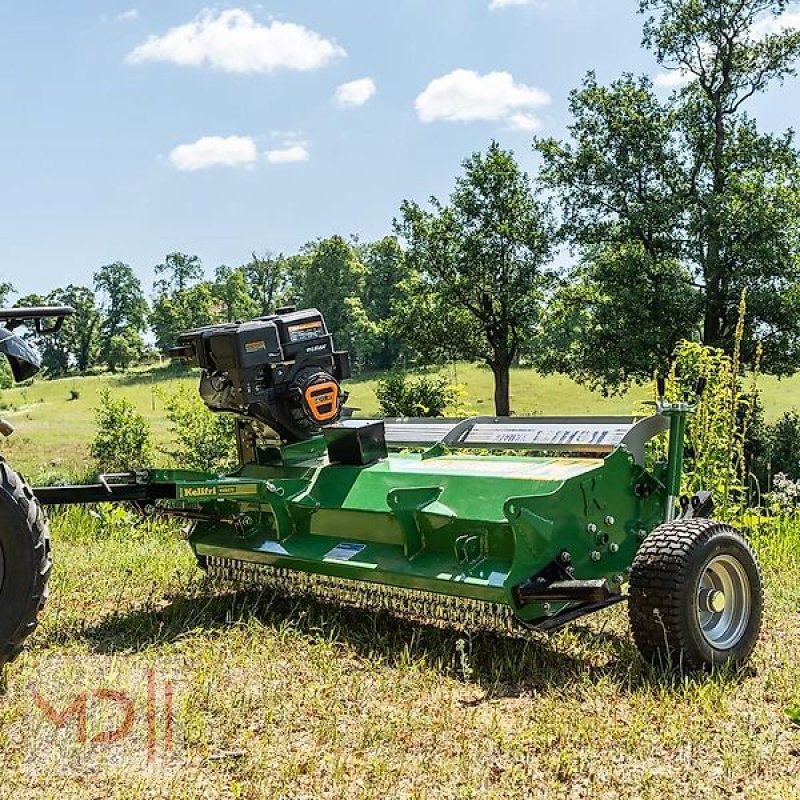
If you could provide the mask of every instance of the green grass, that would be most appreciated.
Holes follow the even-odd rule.
[[[173,798],[517,798],[797,798],[800,791],[800,732],[783,711],[800,700],[800,639],[796,634],[800,597],[800,527],[787,527],[780,535],[757,539],[766,577],[769,601],[763,636],[751,665],[742,672],[680,678],[643,665],[635,650],[620,606],[553,636],[512,639],[489,634],[464,635],[370,614],[209,585],[195,568],[186,546],[172,526],[138,522],[117,512],[99,519],[75,509],[53,519],[57,564],[49,607],[25,654],[7,670],[7,687],[0,703],[0,797]],[[62,709],[76,692],[123,687],[144,707],[143,677],[148,669],[176,686],[179,757],[146,767],[141,717],[130,739],[104,762],[105,749],[59,738],[30,700],[35,689]],[[92,715],[88,734],[103,729]]]
[[[2,402],[16,409],[1,413],[17,427],[17,433],[5,443],[5,454],[19,468],[31,475],[53,468],[59,471],[82,473],[88,468],[88,446],[94,431],[94,411],[100,389],[109,388],[118,396],[126,396],[151,423],[157,443],[164,444],[170,438],[159,391],[172,392],[181,382],[195,386],[198,378],[192,374],[180,374],[169,368],[159,367],[117,376],[110,375],[36,382],[31,387],[10,389],[2,392]],[[641,410],[641,403],[648,398],[647,388],[635,387],[621,396],[607,397],[588,389],[563,376],[540,376],[533,369],[512,370],[511,383],[512,406],[516,414],[589,415],[627,415]],[[464,386],[460,413],[493,414],[493,380],[490,370],[475,365],[457,364],[439,371],[453,382]],[[784,380],[766,377],[761,380],[767,420],[773,420],[786,410],[800,404],[800,378],[800,374]],[[349,404],[359,409],[360,416],[378,415],[375,387],[379,376],[367,375],[348,382]],[[81,392],[78,400],[69,400],[72,388]]]
[[[484,633],[469,636],[372,614],[211,585],[197,568],[176,525],[141,521],[121,510],[72,509],[53,515],[55,564],[49,603],[39,628],[20,659],[7,669],[0,699],[0,799],[35,798],[395,798],[626,798],[635,799],[800,798],[800,729],[784,712],[800,703],[800,524],[794,522],[753,537],[764,568],[768,601],[763,634],[752,663],[740,673],[679,677],[645,666],[633,646],[623,607],[615,607],[556,635],[515,639]],[[3,392],[3,401],[20,406],[10,417],[19,428],[7,452],[13,463],[33,473],[54,461],[58,470],[84,466],[98,391],[106,385],[131,399],[152,424],[160,442],[169,438],[160,401],[153,391],[196,379],[157,370],[125,376],[36,383],[32,388]],[[58,733],[32,702],[36,690],[63,710],[72,696],[101,688],[127,691],[138,713],[131,736],[118,746],[77,745],[70,726]],[[629,414],[643,398],[642,390],[607,400],[558,377],[545,378],[518,369],[511,380],[516,412]],[[147,670],[176,687],[177,756],[148,765],[144,757]],[[491,376],[486,370],[459,364],[456,379],[469,387],[471,411],[491,410]],[[770,418],[793,403],[792,381],[764,384]],[[366,414],[376,413],[373,378],[350,382],[351,402]],[[89,737],[103,729],[95,706],[90,706]],[[80,400],[67,400],[72,387],[80,389]]]

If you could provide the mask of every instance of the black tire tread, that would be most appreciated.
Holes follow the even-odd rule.
[[[16,628],[0,644],[0,666],[14,660],[19,654],[26,639],[37,627],[40,613],[46,604],[48,593],[48,581],[52,568],[52,554],[50,534],[44,513],[39,502],[27,482],[0,456],[0,491],[5,491],[18,508],[31,537],[36,561],[36,568],[24,612]]]
[[[695,549],[721,533],[735,535],[752,557],[760,576],[757,558],[749,543],[732,526],[712,519],[698,518],[676,520],[658,526],[642,543],[632,566],[629,585],[629,620],[635,643],[645,659],[667,666],[685,666],[695,670],[709,666],[696,656],[681,622],[686,589],[686,579]]]

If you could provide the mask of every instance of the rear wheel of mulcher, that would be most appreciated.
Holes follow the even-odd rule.
[[[763,602],[761,574],[755,555],[746,540],[731,526],[709,519],[676,520],[659,526],[645,539],[634,561],[630,581],[629,616],[633,635],[638,648],[646,659],[662,665],[695,669],[708,669],[726,664],[741,665],[747,661],[755,646],[760,632]]]
[[[50,539],[44,515],[38,502],[24,480],[0,457],[0,667],[17,656],[24,641],[35,629],[47,596],[47,581],[52,567]]]

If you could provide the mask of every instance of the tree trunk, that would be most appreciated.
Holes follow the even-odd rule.
[[[495,414],[498,416],[510,416],[511,411],[510,406],[510,378],[509,374],[510,360],[506,358],[497,360],[490,364],[493,372],[495,385],[494,399],[495,403]]]
[[[723,100],[721,93],[716,93],[711,99],[714,105],[714,141],[712,157],[712,190],[707,207],[706,232],[707,237],[704,270],[706,290],[704,314],[704,345],[719,347],[723,346],[722,338],[727,304],[727,299],[724,295],[724,266],[722,260],[722,251],[723,247],[720,214],[720,210],[726,190],[726,168],[724,160],[726,139]]]

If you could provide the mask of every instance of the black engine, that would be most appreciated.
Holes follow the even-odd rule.
[[[287,441],[299,441],[318,433],[321,427],[339,421],[346,396],[339,383],[350,375],[348,353],[334,351],[332,339],[321,313],[315,309],[280,309],[276,314],[248,322],[206,326],[182,334],[170,354],[202,369],[200,393],[207,406],[214,411],[227,411],[259,421],[274,430]]]

